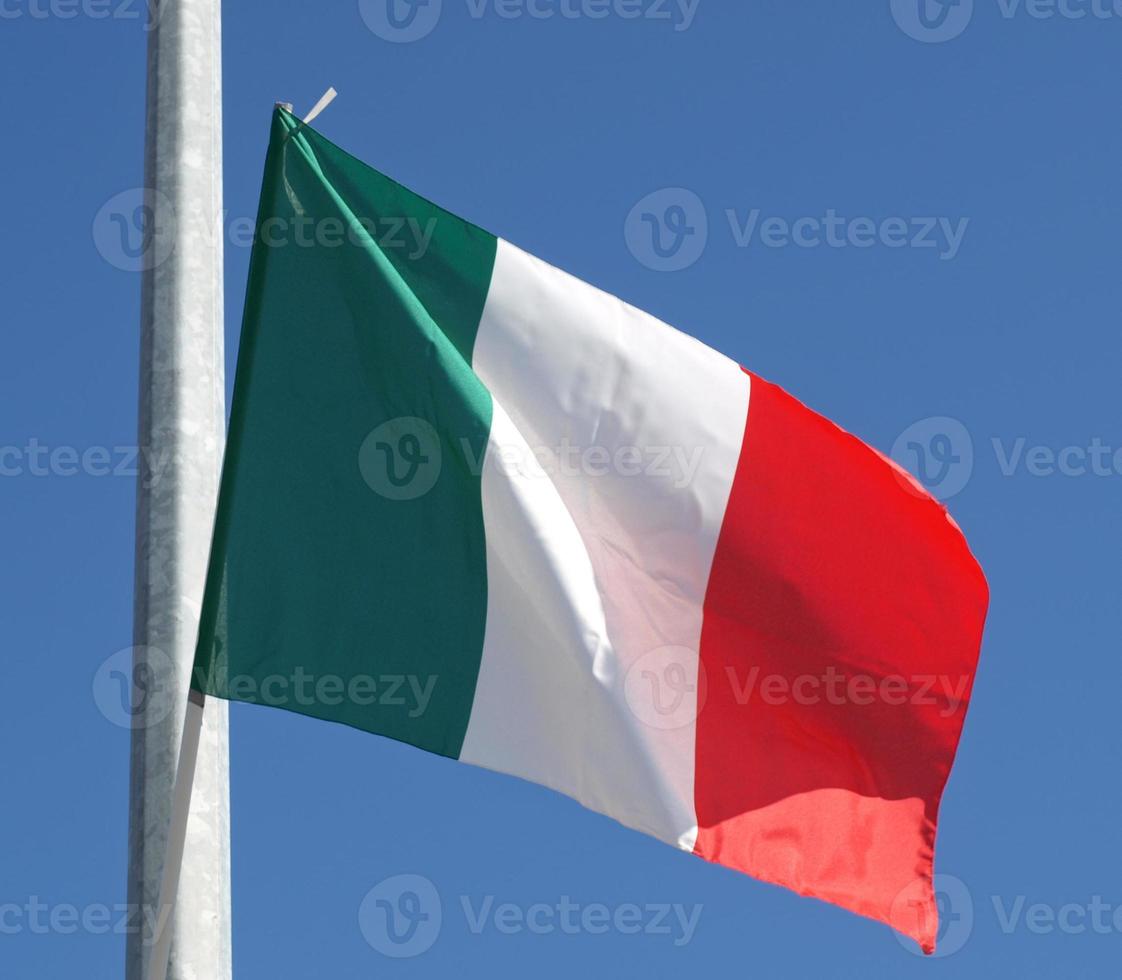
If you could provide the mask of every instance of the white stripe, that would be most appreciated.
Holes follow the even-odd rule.
[[[492,393],[495,409],[482,486],[487,545],[488,611],[482,665],[461,759],[550,786],[591,808],[689,851],[697,838],[693,791],[698,690],[705,691],[697,666],[705,589],[743,438],[749,395],[749,378],[733,362],[640,311],[500,241],[492,281],[475,346],[473,367]]]

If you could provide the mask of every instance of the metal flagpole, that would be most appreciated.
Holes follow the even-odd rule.
[[[192,690],[189,698],[178,759],[157,909],[161,912],[156,919],[151,940],[148,969],[148,980],[166,980],[170,963],[170,949],[173,932],[168,922],[175,908],[183,861],[192,794],[206,703],[205,696]]]
[[[231,973],[227,721],[225,701],[188,702],[188,691],[214,514],[224,436],[222,148],[220,0],[149,0],[154,20],[149,26],[145,176],[149,238],[142,284],[139,438],[142,465],[137,499],[134,682],[142,678],[146,697],[135,709],[131,756],[128,894],[133,916],[126,949],[126,980],[165,976],[157,959],[163,954],[170,980],[229,980]],[[167,848],[177,833],[184,841],[181,863]],[[178,789],[179,819],[175,819],[177,766],[185,775]],[[161,900],[161,881],[169,888]]]

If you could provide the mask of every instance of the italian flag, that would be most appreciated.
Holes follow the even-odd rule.
[[[688,336],[428,202],[344,152],[282,109],[274,117],[250,272],[228,443],[192,684],[202,694],[284,707],[538,783],[677,848],[890,924],[932,951],[938,922],[932,884],[936,817],[968,705],[989,597],[983,575],[946,510],[892,462],[771,384]]]

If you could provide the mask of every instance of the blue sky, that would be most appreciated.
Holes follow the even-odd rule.
[[[238,978],[485,975],[588,976],[1091,976],[1115,974],[1122,957],[1122,859],[1118,733],[1122,451],[1118,161],[1122,156],[1116,83],[1122,7],[1105,0],[880,1],[867,4],[649,0],[444,0],[388,18],[382,0],[322,4],[256,0],[228,5],[224,24],[227,338],[232,366],[249,254],[236,222],[253,218],[273,101],[289,100],[305,111],[330,84],[342,95],[316,125],[336,142],[435,201],[691,333],[763,375],[927,477],[964,529],[990,580],[992,605],[973,704],[942,810],[937,864],[948,915],[941,960],[924,961],[885,927],[705,863],[625,830],[548,791],[285,712],[236,705],[231,709],[235,967]],[[145,33],[139,0],[0,0],[0,88],[4,135],[3,355],[0,359],[0,618],[3,640],[0,974],[6,977],[120,976],[125,946],[111,911],[125,902],[128,735],[94,700],[97,668],[130,645],[139,284],[104,223],[116,197],[142,186]],[[441,916],[430,947],[389,961],[368,910],[399,877]],[[638,910],[639,928],[587,928],[579,916],[595,908]],[[525,924],[531,907],[549,906],[548,929]]]

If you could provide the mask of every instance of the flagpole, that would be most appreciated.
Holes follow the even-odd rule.
[[[184,852],[193,786],[206,703],[205,696],[193,690],[189,696],[177,764],[167,842],[154,929],[155,933],[149,960],[148,980],[166,980],[172,933],[169,923],[175,907]]]
[[[143,464],[137,490],[133,687],[146,695],[134,706],[130,775],[128,899],[132,915],[126,942],[126,979],[229,980],[231,971],[227,716],[225,702],[188,696],[224,440],[221,45],[220,0],[162,0],[153,3],[148,48],[145,180],[149,239],[142,278],[139,407],[139,443]]]

